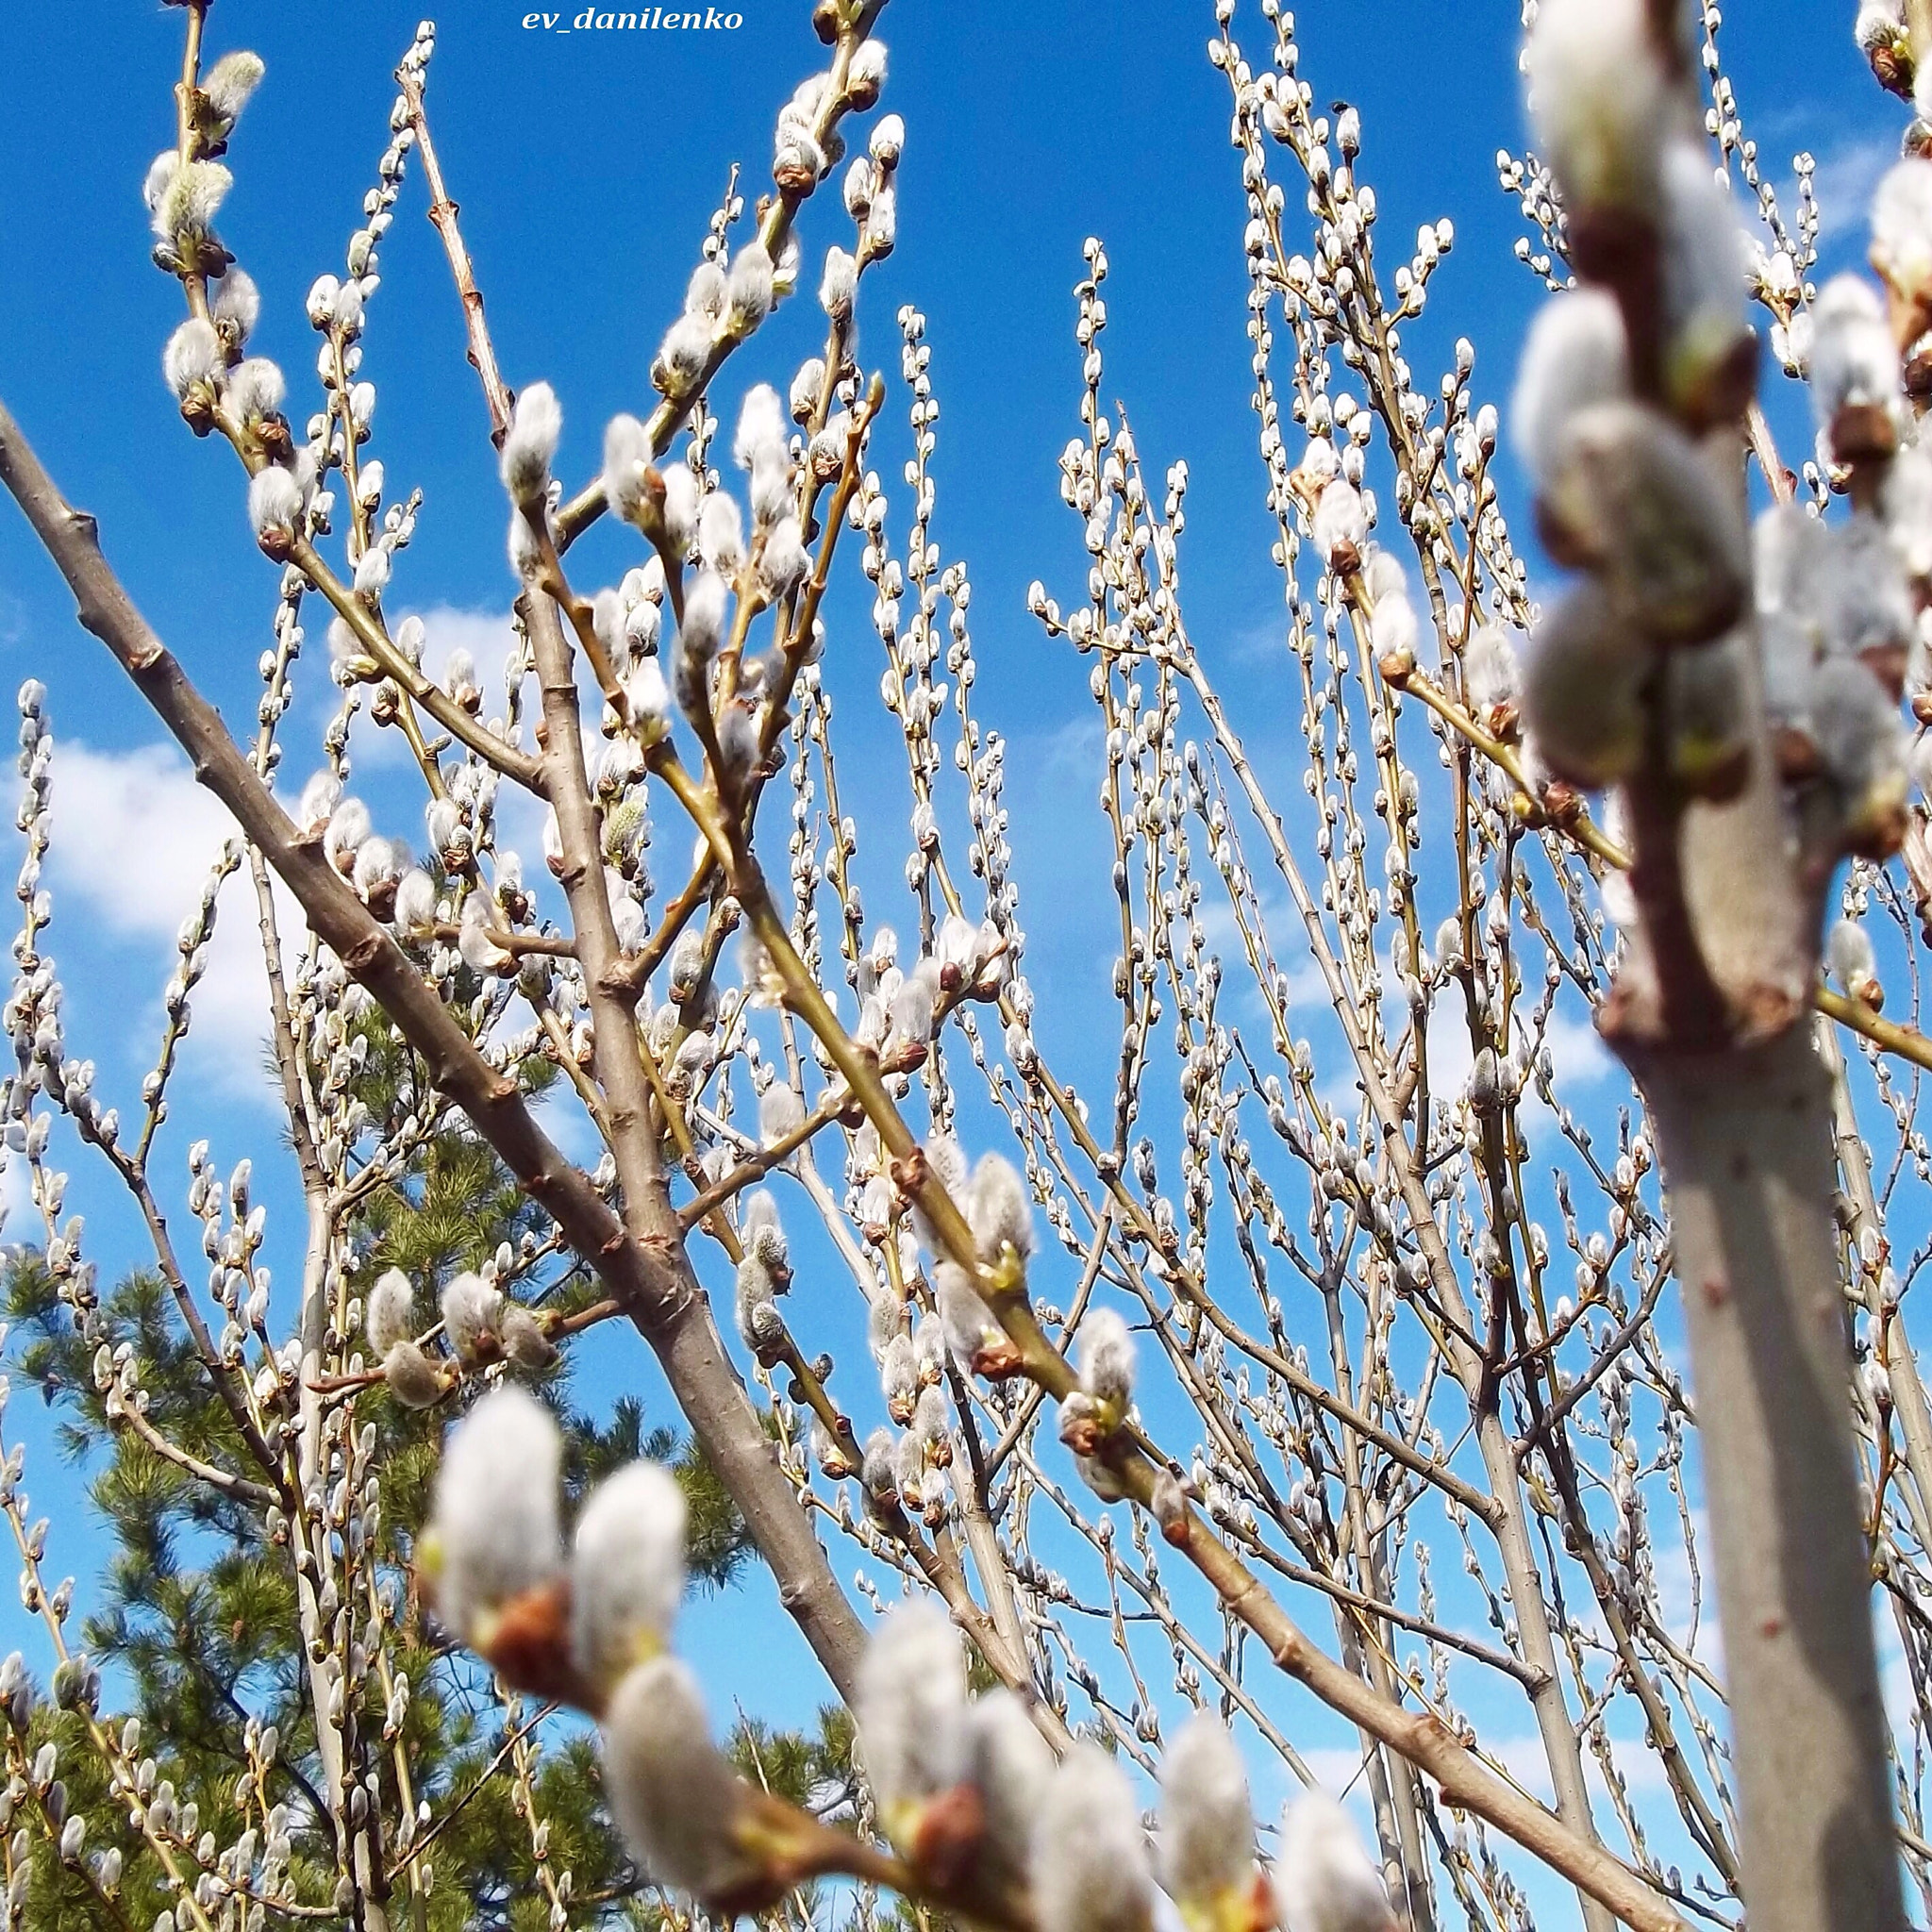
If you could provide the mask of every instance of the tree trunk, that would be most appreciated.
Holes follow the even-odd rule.
[[[1906,1923],[1891,1808],[1887,1738],[1869,1603],[1869,1555],[1861,1525],[1845,1384],[1850,1367],[1832,1208],[1835,1176],[1830,1084],[1803,1021],[1764,1045],[1704,1052],[1625,1046],[1656,1124],[1692,1354],[1707,1508],[1711,1524],[1739,1791],[1745,1896],[1752,1932],[1902,1932]]]

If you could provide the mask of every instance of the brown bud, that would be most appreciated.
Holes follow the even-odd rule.
[[[978,1790],[972,1784],[961,1784],[933,1797],[923,1806],[908,1850],[915,1871],[935,1890],[943,1892],[956,1889],[970,1873],[985,1834],[985,1806]]]
[[[1830,442],[1834,459],[1842,464],[1887,460],[1897,452],[1897,430],[1889,409],[1882,404],[1851,403],[1840,408],[1830,425]]]
[[[574,1705],[594,1712],[603,1702],[595,1688],[584,1681],[574,1661],[571,1641],[571,1607],[568,1577],[561,1575],[500,1606],[479,1635],[478,1652],[511,1686],[542,1698]]]
[[[1774,759],[1780,776],[1789,784],[1817,779],[1824,772],[1823,759],[1816,742],[1807,732],[1790,724],[1775,727],[1773,738]]]
[[[1018,1347],[1009,1340],[1004,1339],[975,1350],[971,1359],[970,1366],[974,1374],[990,1381],[1010,1380],[1024,1373],[1024,1359]]]
[[[1164,1469],[1156,1476],[1151,1501],[1152,1513],[1164,1540],[1175,1547],[1186,1547],[1191,1530],[1185,1485],[1172,1470]]]
[[[802,195],[810,194],[818,179],[817,170],[809,158],[799,149],[788,147],[775,163],[774,169],[774,182],[782,191]]]

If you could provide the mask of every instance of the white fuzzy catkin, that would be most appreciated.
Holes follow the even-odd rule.
[[[807,1115],[804,1100],[786,1080],[776,1079],[760,1097],[758,1107],[759,1140],[767,1148],[804,1125]]]
[[[890,1428],[881,1425],[871,1432],[863,1447],[860,1475],[861,1482],[870,1495],[884,1503],[896,1495],[895,1440]]]
[[[1824,522],[1797,503],[1771,508],[1757,517],[1752,531],[1753,574],[1756,607],[1761,614],[1780,612],[1807,626],[1819,621],[1821,585],[1830,570],[1831,537]]]
[[[1645,732],[1643,691],[1653,655],[1628,625],[1615,599],[1596,581],[1585,577],[1544,612],[1534,638],[1523,687],[1524,718],[1538,751],[1558,778],[1586,789],[1602,789],[1634,772],[1642,756]]]
[[[155,169],[150,171],[149,185],[156,190],[151,227],[158,241],[172,246],[206,235],[234,180],[228,169],[212,160],[198,160],[177,165],[157,181]]]
[[[1875,676],[1857,659],[1834,658],[1820,663],[1812,675],[1808,702],[1812,735],[1829,774],[1851,801],[1857,802],[1872,786],[1893,780],[1903,768],[1904,736],[1895,706]]]
[[[490,1357],[501,1314],[502,1295],[475,1273],[464,1272],[452,1278],[441,1292],[441,1307],[445,1335],[456,1356],[468,1368]],[[474,895],[465,908],[480,903]]]
[[[894,1419],[902,1422],[909,1419],[918,1386],[916,1358],[909,1335],[902,1333],[893,1337],[887,1346],[880,1366],[882,1393]]]
[[[1420,632],[1417,614],[1405,590],[1399,587],[1375,596],[1371,616],[1371,643],[1379,659],[1386,660],[1413,661]]]
[[[889,1000],[890,1044],[927,1044],[933,1037],[938,991],[938,971],[936,963],[926,958],[904,979]]]
[[[499,1327],[500,1339],[506,1357],[517,1366],[532,1373],[540,1373],[553,1366],[558,1358],[558,1352],[550,1340],[538,1317],[523,1305],[505,1299]]]
[[[1868,282],[1856,275],[1844,274],[1828,280],[1814,303],[1810,371],[1810,391],[1815,425],[1827,432],[1842,410],[1852,407],[1893,407],[1901,391],[1898,355],[1879,297]]]
[[[988,1306],[974,1289],[965,1270],[951,1261],[941,1261],[935,1266],[935,1294],[947,1346],[962,1368],[970,1368],[974,1357],[982,1351],[995,1346],[1004,1339],[1003,1332]]]
[[[784,408],[775,389],[769,383],[758,383],[747,391],[742,401],[732,443],[733,458],[738,466],[749,472],[774,449],[783,451],[788,436]]]
[[[1061,1760],[1041,1794],[1031,1840],[1029,1870],[1038,1932],[1150,1932],[1155,1896],[1133,1787],[1111,1757],[1097,1744],[1082,1740]]]
[[[248,514],[258,541],[275,535],[285,540],[292,537],[303,510],[301,487],[290,471],[268,464],[251,479],[248,493]]]
[[[365,1330],[372,1351],[378,1359],[386,1357],[396,1343],[410,1339],[414,1332],[414,1289],[408,1276],[398,1268],[385,1272],[369,1290],[365,1309]]]
[[[1469,704],[1480,713],[1517,700],[1522,685],[1521,663],[1508,633],[1495,625],[1483,625],[1472,637],[1463,655],[1463,677]]]
[[[771,257],[760,242],[753,241],[741,249],[732,261],[726,284],[726,308],[729,325],[735,334],[741,336],[756,328],[771,311],[774,295],[774,268]]]
[[[974,1700],[966,1716],[967,1777],[980,1794],[984,1814],[984,1832],[978,1855],[977,1872],[995,1888],[1017,1886],[1024,1881],[1034,1823],[1056,1764],[1053,1754],[1019,1696],[1000,1686]]]
[[[500,455],[500,474],[506,490],[519,507],[540,503],[547,489],[552,462],[560,438],[562,410],[551,385],[537,381],[519,393]]]
[[[1291,1932],[1393,1932],[1396,1924],[1383,1885],[1345,1809],[1324,1792],[1310,1790],[1285,1809],[1274,1878],[1280,1922]]]
[[[1320,555],[1330,569],[1345,569],[1353,562],[1368,537],[1367,508],[1359,491],[1339,476],[1324,487],[1311,517],[1311,537]]]
[[[1730,190],[1713,170],[1705,142],[1679,138],[1666,144],[1661,164],[1664,293],[1673,358],[1698,362],[1707,350],[1727,350],[1741,324],[1746,261],[1744,234]]]
[[[1859,998],[1867,998],[1870,984],[1876,980],[1875,952],[1863,924],[1847,918],[1839,920],[1832,928],[1825,944],[1825,961],[1830,974],[1848,993]]]
[[[944,1391],[940,1386],[926,1385],[920,1389],[915,1407],[913,1428],[924,1447],[930,1452],[944,1448],[949,1439],[951,1417]],[[914,1352],[916,1367],[916,1346]]]
[[[672,699],[658,658],[647,656],[629,675],[625,685],[627,707],[633,723],[647,741],[659,737],[668,724],[672,708]]]
[[[602,480],[607,500],[616,515],[635,523],[643,505],[643,473],[651,458],[650,441],[644,425],[636,416],[622,412],[609,420],[605,432]]]
[[[1003,1156],[990,1152],[982,1156],[974,1172],[968,1201],[961,1204],[983,1261],[997,1261],[1004,1246],[1010,1245],[1023,1259],[1031,1255],[1034,1243],[1030,1195],[1019,1172]]]
[[[1693,795],[1707,795],[1706,787],[1729,788],[1748,753],[1743,737],[1747,714],[1747,654],[1751,647],[1748,632],[1741,630],[1704,648],[1669,653],[1664,665],[1664,701],[1669,722],[1671,764],[1680,783]]]
[[[717,262],[708,259],[697,264],[689,281],[685,299],[684,311],[687,316],[714,322],[723,314],[726,292],[725,272]]]
[[[1248,1782],[1241,1757],[1225,1726],[1212,1711],[1197,1711],[1178,1732],[1161,1762],[1158,1846],[1162,1882],[1173,1898],[1185,1905],[1206,1904],[1248,1882],[1254,1863],[1255,1829]]]
[[[229,370],[225,379],[225,396],[231,411],[244,423],[258,424],[280,410],[287,390],[281,370],[270,358],[250,357]],[[379,480],[379,465],[372,464],[364,471],[373,470]]]
[[[1924,291],[1932,281],[1932,160],[1913,156],[1898,161],[1882,178],[1873,201],[1871,214],[1873,261],[1889,282],[1903,291]]]
[[[541,556],[538,538],[522,508],[512,508],[507,536],[507,554],[514,574],[523,583],[534,582],[541,565]]]
[[[1901,449],[1886,470],[1880,488],[1880,504],[1887,532],[1900,563],[1908,577],[1922,584],[1932,577],[1932,448],[1917,442]]]
[[[641,1459],[615,1473],[592,1491],[577,1522],[571,1558],[572,1641],[576,1666],[594,1681],[606,1682],[661,1650],[667,1642],[684,1588],[687,1507],[683,1491],[668,1469]]]
[[[1113,1403],[1123,1408],[1131,1401],[1137,1354],[1133,1338],[1125,1320],[1111,1307],[1096,1307],[1088,1311],[1076,1334],[1074,1352],[1083,1391],[1098,1400]]]
[[[741,1225],[746,1251],[775,1273],[782,1274],[789,1268],[789,1252],[775,1196],[767,1189],[758,1189],[746,1200]]]
[[[392,916],[395,926],[408,937],[422,939],[433,932],[437,918],[437,890],[434,878],[421,868],[411,868],[398,883]]]
[[[231,335],[237,343],[244,341],[256,325],[259,310],[259,291],[254,280],[243,269],[231,265],[210,291],[209,312],[212,322]]]
[[[796,515],[783,515],[770,525],[759,556],[758,568],[759,583],[769,600],[776,601],[793,590],[805,577],[810,561]]]
[[[880,1623],[860,1667],[855,1707],[865,1764],[890,1831],[894,1827],[894,1812],[916,1804],[961,1783],[967,1772],[966,1673],[959,1639],[947,1615],[928,1602],[913,1602],[897,1607]]]
[[[874,192],[866,218],[866,242],[869,253],[874,258],[880,258],[891,252],[896,242],[896,190],[889,186]]]
[[[1669,82],[1651,44],[1647,0],[1542,0],[1523,57],[1539,148],[1549,158],[1574,216],[1589,208],[1607,206],[1647,210],[1654,207],[1662,142],[1678,117],[1672,109]]]
[[[217,59],[201,77],[200,87],[218,121],[231,125],[239,116],[265,73],[264,63],[255,53],[238,49]]]
[[[950,1134],[934,1134],[924,1144],[925,1160],[935,1182],[952,1199],[971,1224],[972,1215],[970,1174],[966,1157],[958,1140]],[[935,1226],[915,1200],[912,1210],[913,1228],[919,1242],[938,1257],[945,1252]]]
[[[301,792],[294,816],[298,832],[306,838],[326,828],[341,796],[341,779],[333,772],[324,769],[311,774]]]
[[[680,646],[698,663],[708,663],[724,641],[729,594],[722,577],[709,569],[699,572],[687,591],[679,637]]]
[[[1831,650],[1848,654],[1906,648],[1915,631],[1915,608],[1902,564],[1882,523],[1871,514],[1859,510],[1840,523],[1826,526],[1827,541],[1821,550],[1823,569],[1811,591],[1824,625],[1824,641]]]
[[[836,322],[850,317],[856,293],[857,262],[847,250],[835,246],[827,250],[819,300],[826,314]]]
[[[444,1445],[429,1530],[436,1553],[436,1599],[439,1614],[449,1627],[468,1638],[483,1615],[510,1598],[548,1582],[560,1567],[558,1494],[562,1447],[560,1433],[548,1410],[519,1388],[507,1383],[484,1396],[451,1432]]]
[[[382,1365],[386,1383],[391,1395],[406,1407],[422,1410],[434,1405],[443,1393],[442,1377],[435,1363],[413,1341],[398,1341],[385,1355]]]
[[[741,515],[736,499],[720,488],[705,497],[699,516],[697,538],[700,557],[707,566],[727,578],[734,577],[743,564],[745,553]]]
[[[367,807],[358,798],[347,797],[340,800],[330,816],[324,837],[324,850],[338,871],[347,871],[353,863],[353,855],[372,834],[373,826]]]
[[[670,393],[681,394],[701,380],[711,355],[714,321],[701,312],[691,311],[680,317],[666,333],[658,355]]]
[[[737,1268],[735,1314],[741,1336],[756,1353],[778,1347],[784,1337],[786,1327],[774,1303],[775,1288],[770,1269],[755,1256],[746,1255]]]
[[[1854,38],[1860,50],[1868,53],[1889,42],[1906,29],[1902,0],[1863,0],[1855,20]]]
[[[1735,622],[1749,589],[1749,539],[1732,485],[1720,479],[1696,441],[1658,411],[1627,401],[1595,404],[1571,420],[1541,499],[1542,521],[1604,576],[1624,603],[1631,622],[1657,640],[1692,644],[1718,635]]]
[[[900,114],[892,113],[882,117],[874,128],[868,146],[870,157],[877,166],[889,169],[897,167],[902,158],[905,139],[905,125]]]
[[[192,317],[180,324],[169,337],[163,355],[164,375],[177,399],[185,401],[194,385],[211,383],[224,364],[221,343],[213,325],[200,317]]]
[[[1623,319],[1614,297],[1601,290],[1577,287],[1540,306],[1526,338],[1510,403],[1509,423],[1512,446],[1538,488],[1544,488],[1556,469],[1566,426],[1579,411],[1595,404],[1626,397],[1629,391],[1628,348]]]
[[[602,1720],[604,1777],[611,1812],[627,1844],[654,1880],[705,1899],[724,1893],[753,1875],[753,1862],[737,1845],[733,1829],[745,1794],[743,1787],[710,1740],[703,1700],[695,1678],[682,1663],[667,1656],[641,1665],[626,1674],[608,1702]]]

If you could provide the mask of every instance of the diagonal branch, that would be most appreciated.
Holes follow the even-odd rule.
[[[197,780],[221,800],[300,903],[313,930],[372,994],[425,1063],[436,1086],[457,1103],[581,1257],[593,1267],[658,1357],[675,1394],[774,1573],[781,1598],[841,1693],[850,1692],[865,1641],[863,1627],[841,1591],[716,1336],[705,1297],[676,1242],[675,1218],[648,1245],[629,1235],[589,1180],[541,1131],[515,1082],[492,1069],[393,940],[329,864],[318,839],[302,839],[208,703],[147,624],[101,553],[93,518],[67,504],[4,406],[0,406],[0,475],[75,594],[80,624],[106,644],[190,758]]]

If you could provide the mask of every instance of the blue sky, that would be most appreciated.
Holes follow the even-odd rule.
[[[1052,1054],[1091,1091],[1111,1078],[1107,1041],[1083,1058],[1080,1002],[1106,997],[1110,901],[1087,832],[1094,779],[1084,660],[1044,641],[1022,604],[1032,577],[1069,602],[1086,574],[1077,524],[1059,504],[1055,458],[1078,421],[1072,290],[1090,233],[1108,243],[1108,392],[1125,396],[1151,474],[1185,456],[1193,474],[1185,553],[1191,626],[1262,762],[1285,769],[1295,703],[1278,665],[1279,579],[1270,563],[1248,384],[1240,171],[1226,142],[1226,84],[1204,58],[1212,8],[1180,3],[897,4],[882,23],[893,57],[886,101],[908,121],[898,252],[867,288],[865,359],[896,369],[895,306],[924,309],[939,398],[940,538],[972,564],[980,712],[1009,735],[1018,865]],[[150,262],[140,180],[171,132],[179,14],[117,1],[0,13],[0,64],[25,80],[34,131],[0,154],[11,269],[0,391],[70,495],[98,515],[108,553],[156,625],[232,719],[251,715],[275,576],[250,541],[232,458],[187,434],[158,373],[179,292]],[[738,32],[676,36],[525,32],[521,0],[467,0],[441,18],[429,91],[432,123],[509,381],[553,380],[567,412],[562,473],[588,475],[607,416],[649,400],[644,375],[735,158],[756,192],[776,108],[819,58],[802,0],[751,0]],[[0,682],[43,677],[58,737],[54,950],[68,973],[70,1037],[125,1110],[152,1050],[164,965],[221,827],[107,656],[73,625],[67,596],[9,506],[0,505]],[[1357,103],[1390,261],[1422,221],[1452,216],[1458,239],[1407,346],[1418,370],[1443,364],[1458,333],[1478,341],[1477,392],[1501,404],[1539,286],[1510,258],[1519,213],[1495,186],[1495,150],[1521,144],[1513,7],[1332,2],[1303,9],[1301,71],[1319,97]],[[228,157],[237,177],[221,230],[264,291],[258,342],[304,396],[315,341],[300,311],[310,280],[340,262],[386,137],[391,70],[416,27],[414,7],[218,0],[209,45],[255,47],[269,68]],[[387,244],[366,346],[391,488],[422,487],[426,507],[389,602],[489,636],[509,603],[502,493],[446,272],[413,168]],[[1899,125],[1851,47],[1848,7],[1761,0],[1727,29],[1733,80],[1774,179],[1800,147],[1817,155],[1833,265],[1856,258],[1860,208]],[[222,1166],[249,1150],[268,1168],[272,1113],[257,1068],[246,968],[238,949],[207,989],[158,1171],[178,1188],[187,1141],[212,1131]],[[795,1638],[757,1583],[696,1622],[722,1695],[787,1718],[820,1694]],[[858,622],[826,671],[861,754],[844,772],[861,812],[906,813],[902,758],[875,713],[876,643]],[[84,1166],[71,1193],[106,1273],[139,1257],[128,1214]],[[28,1477],[43,1507],[58,1500],[53,1574],[92,1561],[74,1479],[40,1457]],[[818,329],[804,302],[781,313],[756,350],[756,374],[783,381]],[[642,1386],[664,1414],[642,1348],[625,1344],[590,1386]],[[307,772],[325,702],[311,687],[289,732],[291,774]],[[804,220],[808,252],[843,237],[829,190]],[[585,544],[594,573],[620,567],[613,532]],[[23,1393],[8,1422],[39,1440],[38,1403]],[[267,1195],[294,1240],[287,1175]],[[879,465],[904,525],[897,452]],[[1249,6],[1236,27],[1259,52],[1262,22]],[[247,923],[241,893],[224,900],[231,931]]]

